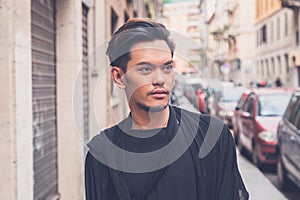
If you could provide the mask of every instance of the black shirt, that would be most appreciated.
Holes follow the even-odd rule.
[[[212,120],[214,120],[219,124],[223,124],[218,120],[209,116],[189,112],[182,109],[170,106],[170,115],[167,128],[150,130],[145,131],[131,130],[131,120],[130,116],[121,123],[106,130],[94,137],[88,145],[90,149],[86,157],[85,174],[86,196],[87,200],[182,200],[186,200],[241,199],[248,199],[248,194],[241,178],[237,165],[235,148],[233,139],[230,132],[226,126],[222,126],[218,135],[218,129],[214,126],[210,127]],[[141,172],[138,173],[119,170],[113,165],[108,164],[110,160],[127,160],[123,156],[119,157],[114,154],[105,155],[101,149],[103,138],[104,135],[115,145],[119,148],[127,151],[141,154],[155,151],[167,146],[172,142],[177,134],[181,134],[192,138],[190,145],[187,141],[188,147],[177,159],[164,167],[160,167],[156,170]],[[173,150],[165,155],[174,154]],[[212,137],[208,140],[207,134]],[[178,130],[183,127],[183,131]],[[195,130],[195,134],[190,134]],[[142,137],[135,137],[138,135]]]

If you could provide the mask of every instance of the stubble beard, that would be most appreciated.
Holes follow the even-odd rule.
[[[138,108],[139,108],[145,111],[150,112],[158,112],[162,111],[167,108],[169,104],[168,103],[167,101],[166,105],[162,105],[148,106],[144,104],[140,103],[142,102],[137,102],[136,104]]]

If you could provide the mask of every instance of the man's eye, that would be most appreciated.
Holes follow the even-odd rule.
[[[151,72],[151,68],[149,67],[142,67],[144,68],[140,68],[139,71],[147,73],[145,72]]]
[[[171,71],[173,67],[170,65],[164,65],[163,67],[163,71]]]

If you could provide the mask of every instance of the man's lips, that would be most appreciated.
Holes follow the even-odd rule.
[[[159,89],[152,91],[148,94],[151,96],[155,98],[164,98],[168,96],[169,92],[167,90],[163,89]]]

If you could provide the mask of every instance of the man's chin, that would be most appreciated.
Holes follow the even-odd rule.
[[[168,105],[157,105],[149,107],[149,112],[158,112],[162,111],[167,108]]]
[[[154,105],[150,106],[139,104],[138,107],[142,108],[142,109],[147,111],[150,112],[158,112],[162,111],[168,107],[168,103],[165,105],[159,105],[161,104],[157,105]]]

